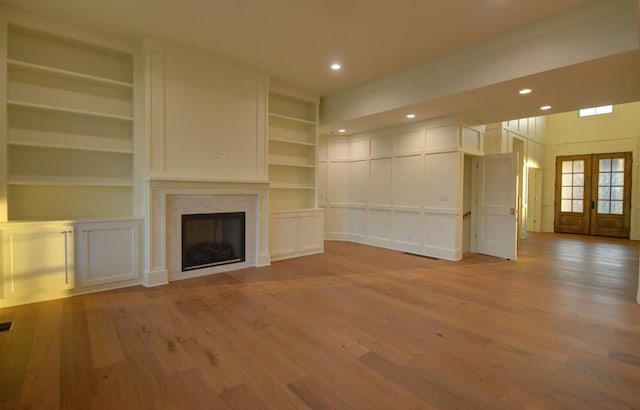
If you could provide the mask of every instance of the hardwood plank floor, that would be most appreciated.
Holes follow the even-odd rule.
[[[272,266],[210,276],[149,289],[137,287],[0,310],[0,321],[14,320],[13,329],[0,335],[0,408],[95,409],[228,409],[351,408],[355,409],[504,408],[640,408],[640,306],[635,303],[638,275],[638,242],[557,234],[534,234],[520,244],[518,262],[471,254],[458,263],[419,257],[357,244],[327,241],[325,254],[275,262]]]

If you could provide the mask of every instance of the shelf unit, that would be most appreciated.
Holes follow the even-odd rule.
[[[318,106],[317,102],[300,99],[277,93],[271,92],[269,96],[269,153],[268,157],[270,188],[269,202],[270,212],[270,251],[271,261],[324,252],[324,210],[318,209],[316,196],[317,132]]]
[[[7,75],[7,184],[8,220],[50,220],[131,216],[133,212],[134,162],[134,105],[133,54],[17,25],[8,24],[6,69]]]
[[[270,208],[271,212],[290,211],[316,208],[316,155],[318,106],[316,102],[303,100],[272,92],[269,96],[269,154]]]

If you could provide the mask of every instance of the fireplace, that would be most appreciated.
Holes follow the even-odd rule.
[[[144,282],[145,286],[155,286],[165,284],[169,282],[253,267],[270,265],[270,256],[268,250],[268,211],[267,202],[269,184],[265,183],[240,182],[236,181],[214,182],[178,180],[159,180],[150,181],[149,199],[148,252],[147,256],[148,270],[145,274]],[[182,228],[182,216],[215,213],[238,213],[244,213],[244,261],[214,265],[202,268],[183,271]],[[243,259],[241,254],[237,259]]]
[[[185,214],[181,215],[182,233],[182,272],[199,269],[245,261],[245,212],[217,212],[219,213]]]

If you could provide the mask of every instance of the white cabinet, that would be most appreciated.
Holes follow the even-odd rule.
[[[74,248],[73,225],[66,223],[47,224],[41,223],[21,224],[17,226],[5,225],[1,227],[2,233],[2,255],[3,259],[2,268],[2,299],[0,299],[0,306],[6,306],[58,298],[70,295],[74,286]]]
[[[79,294],[139,284],[142,276],[141,255],[142,231],[143,221],[139,219],[125,219],[123,220],[70,222],[48,223],[44,222],[10,223],[0,224],[2,256],[0,290],[0,307],[42,301]]]
[[[76,228],[76,262],[79,285],[84,291],[91,290],[97,290],[115,287],[112,285],[124,286],[139,283],[141,276],[140,238],[142,221],[138,220],[127,220],[123,221],[106,221],[86,223],[77,223]]]
[[[272,260],[276,260],[324,252],[324,210],[317,209],[286,212],[273,212],[270,216],[270,251]]]
[[[9,23],[7,36],[6,87],[7,137],[6,137],[8,220],[61,220],[82,218],[131,216],[133,207],[134,165],[133,121],[134,111],[133,54]]]

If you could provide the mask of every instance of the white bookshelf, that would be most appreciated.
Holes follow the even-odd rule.
[[[275,93],[271,93],[269,99],[269,153],[270,207],[271,212],[311,209],[316,207],[315,189],[316,185],[315,178],[317,131],[317,102],[298,99]]]
[[[269,198],[270,216],[270,252],[272,260],[282,259],[323,252],[324,246],[324,211],[317,208],[316,192],[317,136],[318,104],[314,101],[310,101],[272,92],[269,97],[269,148],[268,155],[270,190]]]
[[[134,177],[134,152],[133,133],[134,111],[133,55],[98,45],[21,26],[9,24],[8,28],[6,69],[7,149],[8,220],[46,220],[130,216],[132,212]]]

